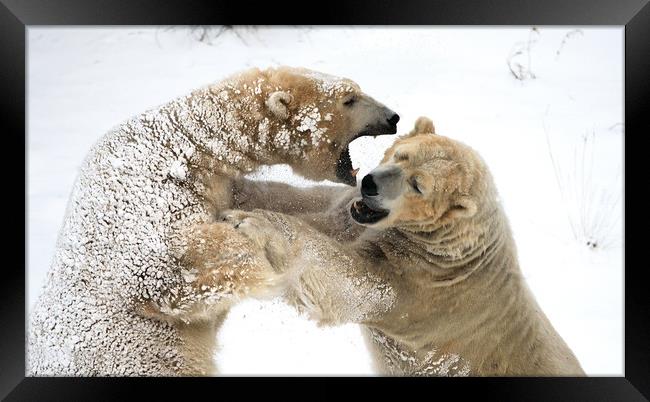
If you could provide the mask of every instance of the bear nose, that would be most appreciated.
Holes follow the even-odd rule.
[[[377,188],[376,184],[373,178],[372,174],[368,174],[362,179],[361,192],[363,196],[374,196],[378,195]]]
[[[388,122],[392,125],[396,125],[400,119],[399,115],[395,113],[388,119]]]

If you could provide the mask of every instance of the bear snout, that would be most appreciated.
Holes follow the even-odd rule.
[[[400,116],[396,113],[394,113],[391,117],[387,119],[388,123],[391,125],[392,125],[396,126],[400,119]]]

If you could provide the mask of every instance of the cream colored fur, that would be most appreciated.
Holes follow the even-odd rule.
[[[385,203],[391,206],[389,215],[375,224],[364,227],[355,223],[348,213],[359,192],[338,188],[292,189],[282,184],[235,181],[235,206],[254,211],[228,211],[216,226],[228,231],[235,227],[240,234],[254,240],[262,256],[268,248],[281,252],[282,270],[289,286],[285,296],[295,306],[323,324],[358,323],[362,325],[378,371],[384,374],[407,375],[538,376],[578,376],[584,373],[578,361],[539,307],[521,274],[514,240],[487,166],[474,150],[454,140],[433,134],[433,125],[429,119],[419,119],[414,130],[387,150],[380,169],[397,168],[401,173],[400,194]],[[412,188],[415,179],[421,194]]]
[[[107,376],[118,375],[161,376],[214,374],[213,357],[215,334],[229,307],[241,297],[267,296],[283,286],[284,277],[276,272],[282,268],[283,254],[268,246],[260,256],[260,244],[234,230],[217,230],[211,224],[217,211],[231,204],[231,176],[250,172],[262,165],[287,164],[306,178],[337,180],[337,160],[356,134],[385,125],[394,112],[362,92],[356,82],[300,68],[281,67],[264,70],[252,69],[207,86],[127,120],[104,135],[87,155],[72,191],[47,282],[30,317],[27,366],[29,375]]]

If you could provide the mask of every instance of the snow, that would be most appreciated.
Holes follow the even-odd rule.
[[[471,375],[469,363],[456,354],[441,353],[437,350],[427,351],[423,358],[418,358],[417,353],[409,352],[404,350],[390,338],[378,331],[370,330],[370,336],[373,342],[383,346],[382,350],[384,354],[382,358],[387,369],[392,375],[400,375],[400,370],[404,370],[409,376],[466,376]],[[394,369],[399,366],[401,369]]]
[[[467,143],[481,154],[492,171],[517,244],[522,271],[538,302],[590,375],[623,375],[623,309],[622,166],[624,133],[623,118],[623,28],[538,27],[535,32],[529,28],[269,28],[242,32],[245,42],[229,31],[208,43],[196,41],[184,28],[67,28],[31,27],[28,31],[28,310],[32,308],[46,277],[72,185],[87,152],[101,136],[125,119],[246,68],[285,65],[301,66],[354,80],[361,89],[400,114],[399,133],[408,132],[419,115],[432,117],[437,132]],[[373,374],[370,360],[358,325],[321,329],[278,300],[250,301],[233,308],[219,336],[218,365],[222,374]],[[349,148],[360,178],[377,165],[393,136],[360,137]],[[262,169],[252,177],[284,181],[296,185],[311,185],[281,166]],[[169,167],[178,178],[185,174],[181,156],[178,164]],[[508,66],[521,66],[523,80],[516,79]],[[123,168],[123,160],[108,160],[113,169]],[[595,249],[586,243],[595,239]]]

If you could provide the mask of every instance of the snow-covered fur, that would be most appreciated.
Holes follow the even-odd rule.
[[[236,234],[222,237],[225,250],[239,250],[214,261],[215,245],[202,239],[218,237],[206,225],[218,210],[230,204],[230,180],[223,176],[249,172],[263,164],[286,163],[307,178],[336,180],[337,159],[357,132],[385,123],[393,112],[361,92],[355,82],[307,70],[284,67],[262,71],[254,69],[201,89],[131,119],[110,131],[94,146],[84,162],[73,189],[47,281],[30,318],[28,345],[28,374],[33,375],[185,375],[213,373],[214,335],[230,304],[239,297],[264,295],[276,286],[277,275],[265,260],[245,251],[251,241]],[[360,99],[366,107],[356,112],[345,103],[352,97]]]
[[[393,375],[479,376],[490,375],[585,375],[577,359],[541,310],[527,286],[519,268],[514,240],[487,166],[474,150],[454,140],[434,134],[431,120],[421,118],[413,131],[393,144],[386,152],[381,164],[371,172],[375,185],[360,199],[355,189],[290,189],[281,184],[261,183],[254,186],[235,184],[235,204],[245,208],[267,208],[297,216],[257,209],[249,211],[224,211],[222,227],[226,230],[233,228],[261,244],[285,250],[283,266],[291,284],[287,300],[323,324],[362,323],[378,372]],[[307,206],[328,204],[328,193],[331,209],[325,213],[295,214],[301,202]],[[264,205],[254,204],[261,192],[269,194]],[[371,219],[378,210],[385,210],[383,218]],[[268,199],[283,199],[274,203]]]

